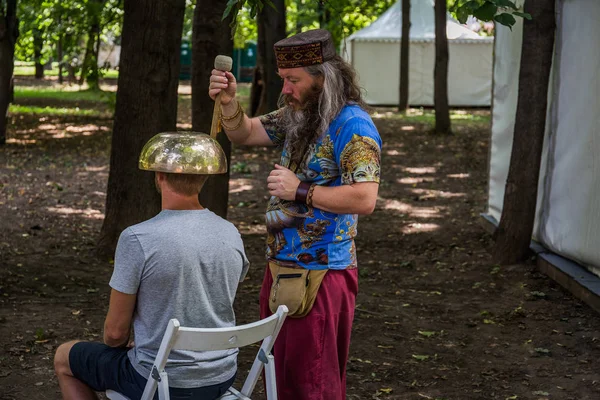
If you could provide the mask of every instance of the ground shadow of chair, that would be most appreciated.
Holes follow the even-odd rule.
[[[280,305],[275,314],[256,322],[229,328],[197,328],[181,327],[177,319],[170,319],[152,368],[152,372],[145,387],[141,400],[152,400],[158,387],[158,396],[160,400],[169,400],[168,377],[165,368],[169,353],[173,350],[207,351],[222,350],[246,346],[263,340],[241,390],[231,387],[219,400],[229,400],[238,399],[249,400],[264,366],[265,370],[266,395],[268,400],[277,400],[274,359],[271,350],[287,314],[288,308]],[[112,390],[107,390],[106,395],[110,400],[129,400],[128,398]]]

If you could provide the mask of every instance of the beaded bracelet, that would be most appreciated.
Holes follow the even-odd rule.
[[[314,182],[313,184],[311,184],[307,194],[306,200],[306,204],[309,206],[312,206],[312,200],[315,188],[317,186]]]

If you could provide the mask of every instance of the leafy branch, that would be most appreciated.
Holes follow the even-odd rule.
[[[235,34],[235,32],[237,25],[237,18],[239,13],[244,6],[249,7],[249,13],[250,17],[254,19],[258,13],[262,12],[265,4],[275,9],[277,8],[271,0],[229,0],[223,13],[222,20],[225,20],[231,13],[232,17],[230,25],[232,32],[232,38]]]
[[[457,0],[449,7],[449,11],[455,14],[459,22],[464,24],[471,15],[482,21],[494,21],[500,24],[511,28],[516,22],[515,16],[530,20],[532,18],[530,14],[524,12],[512,0]]]

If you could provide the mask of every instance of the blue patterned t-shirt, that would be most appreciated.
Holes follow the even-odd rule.
[[[361,182],[380,182],[381,138],[369,115],[357,105],[346,105],[338,116],[330,125],[328,131],[309,147],[307,157],[301,166],[290,165],[285,131],[278,126],[281,110],[259,117],[273,143],[283,147],[280,164],[294,171],[300,180],[323,186],[335,186],[348,185]],[[358,216],[354,214],[338,214],[272,196],[269,201],[266,214],[267,238],[267,258],[282,262],[292,262],[308,269],[343,269],[356,267],[356,249],[353,241],[357,233]]]

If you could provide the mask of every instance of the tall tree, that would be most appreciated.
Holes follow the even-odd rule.
[[[57,36],[56,50],[57,54],[58,64],[58,80],[59,84],[63,84],[63,73],[64,61],[63,63],[64,55],[63,46],[64,38],[63,40],[64,35],[61,29],[59,29]],[[60,14],[57,19],[57,23],[58,27],[62,26],[62,17]]]
[[[20,37],[15,46],[15,58],[21,60],[33,61],[35,70],[35,79],[42,79],[44,76],[44,65],[49,59],[49,54],[48,49],[44,47],[52,20],[51,15],[51,5],[43,0],[30,0],[19,2],[17,12],[19,19],[19,25]]]
[[[525,10],[533,19],[524,21],[522,55],[520,63],[518,99],[513,143],[501,218],[496,234],[495,259],[502,264],[511,264],[527,259],[535,218],[539,175],[546,119],[548,87],[553,55],[555,35],[555,0],[525,1]]]
[[[209,133],[210,131],[214,103],[208,95],[209,80],[215,57],[220,54],[231,55],[233,51],[233,42],[228,23],[222,22],[222,16],[227,5],[227,0],[197,0],[194,16],[192,42],[192,72],[191,76],[192,92],[192,131]],[[204,186],[200,196],[201,204],[225,219],[228,205],[229,183],[229,167],[227,173],[210,177]],[[217,138],[226,155],[229,165],[231,154],[231,143],[222,131]],[[225,21],[231,23],[231,15]]]
[[[285,4],[284,0],[273,0],[273,7],[269,6],[265,6],[258,14],[257,22],[258,24],[257,65],[260,70],[260,75],[262,83],[262,88],[260,100],[256,115],[264,114],[277,109],[277,104],[282,87],[281,80],[277,74],[276,60],[273,47],[276,42],[286,37],[286,21]]]
[[[14,54],[15,45],[18,35],[18,22],[16,12],[16,8],[17,4],[16,0],[0,0],[0,145],[4,144],[6,140],[6,133],[8,117],[8,108],[12,98],[13,84]]]
[[[120,65],[111,151],[110,170],[108,182],[105,219],[101,231],[98,246],[99,254],[112,255],[119,236],[125,227],[149,218],[160,210],[160,202],[154,184],[154,174],[138,170],[138,157],[143,146],[151,137],[160,132],[175,130],[177,117],[177,92],[179,80],[180,54],[185,0],[138,0],[125,2]]]
[[[42,62],[43,38],[43,32],[39,29],[35,29],[33,33],[34,58],[35,70],[35,79],[42,79],[44,76],[44,63]]]
[[[434,97],[435,119],[435,132],[439,134],[451,134],[451,128],[449,111],[448,92],[448,68],[449,56],[447,35],[446,31],[447,11],[447,7],[446,0],[435,0],[434,10],[435,20],[435,55],[434,78]]]
[[[400,55],[399,97],[399,112],[404,112],[408,109],[409,101],[409,52],[411,17],[410,19],[411,0],[402,0],[402,25],[401,32]]]
[[[101,15],[107,0],[88,0],[86,3],[86,10],[88,26],[86,48],[81,70],[81,74],[79,84],[87,83],[90,89],[96,90],[99,89],[99,85],[100,73],[98,65],[98,59],[101,40],[100,41],[101,27]]]

